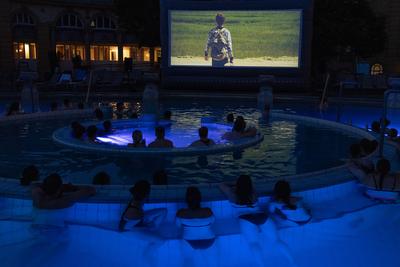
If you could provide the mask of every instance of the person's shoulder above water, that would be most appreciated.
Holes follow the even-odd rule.
[[[171,140],[165,139],[159,140],[157,139],[149,144],[148,147],[153,148],[173,148],[173,142]]]
[[[34,207],[40,209],[60,209],[67,208],[71,206],[80,199],[94,195],[96,192],[95,188],[91,186],[75,186],[71,184],[63,184],[61,177],[57,174],[54,173],[45,178],[41,184],[35,185],[32,189],[32,198]]]
[[[208,139],[206,140],[197,140],[193,142],[190,146],[191,147],[205,147],[215,145],[215,143],[212,139]]]
[[[208,218],[214,215],[211,209],[207,207],[202,207],[195,211],[192,210],[188,208],[183,208],[177,211],[176,216],[176,217],[184,219],[196,219]]]

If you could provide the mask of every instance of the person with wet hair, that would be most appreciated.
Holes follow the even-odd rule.
[[[309,211],[304,206],[301,200],[301,198],[292,196],[290,184],[286,180],[281,180],[275,183],[273,196],[269,204],[269,212],[274,215],[277,220],[283,220],[285,225],[287,221],[289,225],[293,222],[296,225],[301,225],[309,222],[312,217]]]
[[[24,186],[28,186],[31,185],[32,182],[37,182],[39,179],[39,171],[37,167],[33,165],[29,165],[23,169],[22,176],[20,180],[20,184]]]
[[[354,168],[355,169],[361,171],[365,174],[366,174],[370,173],[374,171],[374,164],[371,159],[366,159],[365,157],[369,154],[365,154],[362,143],[361,141],[360,143],[356,143],[351,145],[349,151],[350,155],[349,166],[350,169]],[[366,139],[366,144],[363,144],[369,146],[369,140]]]
[[[53,173],[48,176],[44,179],[42,183],[32,188],[32,196],[33,204],[34,208],[51,210],[58,209],[62,209],[70,207],[75,203],[80,200],[94,195],[96,192],[95,188],[91,186],[77,186],[70,184],[63,184],[61,177],[57,173]]]
[[[93,177],[92,184],[95,185],[109,185],[111,182],[111,177],[106,172],[102,171],[98,173]]]
[[[231,199],[235,199],[234,203],[241,205],[252,205],[257,202],[257,196],[254,188],[253,185],[251,177],[248,175],[240,175],[237,180],[235,184],[234,197],[235,195],[235,197]]]
[[[235,121],[231,132],[228,132],[223,135],[222,138],[228,140],[234,140],[247,137],[253,137],[257,135],[257,129],[254,127],[247,127],[247,124],[243,116],[237,116]]]
[[[203,126],[204,127],[199,128],[198,132],[199,134],[199,140],[193,142],[190,146],[191,147],[206,147],[215,145],[215,142],[211,139],[208,138],[208,128]]]
[[[177,225],[181,228],[182,232],[182,237],[193,249],[197,249],[201,248],[203,249],[208,248],[212,246],[215,240],[215,235],[212,229],[212,225],[215,220],[212,210],[209,208],[201,206],[202,196],[200,191],[197,187],[191,186],[186,189],[186,195],[185,199],[187,207],[178,210],[176,214],[176,219]]]
[[[157,126],[155,129],[155,133],[156,139],[147,146],[150,148],[173,148],[174,146],[172,141],[165,138],[165,128],[161,126]]]
[[[369,188],[374,188],[375,190],[396,191],[400,191],[400,173],[391,172],[391,164],[389,160],[382,158],[376,164],[376,170],[372,173],[361,178],[360,182],[367,186]]]
[[[87,128],[87,138],[89,142],[91,142],[96,143],[97,133],[98,130],[96,126],[94,125],[92,125]]]
[[[103,129],[104,133],[108,133],[112,132],[112,124],[110,120],[107,120],[103,122]]]
[[[129,190],[132,195],[132,199],[128,204],[121,216],[119,227],[119,231],[133,230],[137,227],[145,227],[149,229],[156,229],[164,221],[167,211],[163,208],[154,209],[150,210],[144,210],[144,205],[146,201],[150,194],[151,186],[148,182],[144,180],[140,180]]]
[[[375,170],[373,161],[369,158],[365,157],[369,154],[364,154],[367,152],[364,152],[362,143],[369,149],[370,144],[369,140],[365,139],[366,141],[367,142],[363,142],[363,140],[359,143],[352,144],[349,149],[350,157],[350,159],[348,163],[348,168],[351,173],[355,176],[358,177],[362,177],[371,173]]]
[[[265,212],[261,210],[258,203],[258,199],[251,177],[248,175],[240,175],[236,181],[237,182],[224,182],[219,184],[219,187],[222,192],[228,199],[235,211],[236,215],[238,218],[242,236],[249,247],[258,263],[262,266],[266,260],[263,252],[275,249],[277,253],[281,253],[287,260],[294,264],[293,258],[290,254],[289,249],[285,243],[280,240],[278,234],[275,222],[271,219],[268,216]],[[259,242],[259,235],[263,236],[263,242]]]
[[[139,148],[143,148],[146,147],[146,142],[143,138],[143,135],[141,131],[139,130],[134,130],[132,134],[132,139],[133,143],[129,143],[128,146],[129,147]]]
[[[168,176],[167,172],[163,169],[156,171],[153,175],[153,184],[156,185],[167,185],[168,183]]]

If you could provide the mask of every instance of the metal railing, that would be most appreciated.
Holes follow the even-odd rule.
[[[389,96],[393,94],[400,94],[400,90],[398,89],[391,89],[384,92],[384,101],[383,112],[382,117],[380,123],[380,137],[379,156],[382,157],[383,157],[384,144],[385,138],[384,139],[385,135],[387,124],[386,126],[387,117],[387,113]]]

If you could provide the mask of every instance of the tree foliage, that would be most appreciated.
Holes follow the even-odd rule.
[[[119,24],[130,33],[134,34],[138,39],[141,45],[152,46],[160,46],[160,0],[147,0],[143,1],[127,0],[115,0],[114,3],[115,11],[119,18]]]
[[[331,58],[336,56],[346,49],[350,49],[356,56],[364,58],[372,56],[380,52],[384,49],[386,39],[385,28],[385,21],[383,17],[377,16],[366,0],[315,0],[314,13],[313,53],[316,58]]]

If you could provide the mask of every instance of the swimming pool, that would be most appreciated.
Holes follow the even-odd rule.
[[[247,149],[239,153],[226,153],[199,158],[195,156],[189,157],[175,157],[156,159],[144,159],[132,156],[127,157],[102,153],[90,154],[55,144],[51,138],[53,131],[61,127],[68,126],[74,119],[42,121],[12,125],[2,129],[5,137],[3,148],[0,152],[0,163],[3,167],[0,171],[0,177],[19,177],[22,169],[29,164],[36,164],[41,171],[41,178],[53,172],[59,172],[65,180],[77,183],[90,183],[93,176],[100,171],[106,171],[111,174],[113,184],[131,184],[138,179],[151,179],[154,172],[162,168],[167,169],[170,184],[186,184],[213,183],[225,180],[234,180],[240,172],[249,174],[257,181],[273,181],[277,179],[339,166],[343,164],[348,155],[347,151],[350,144],[358,141],[361,137],[327,127],[315,125],[288,119],[273,119],[267,123],[259,120],[260,115],[253,102],[239,103],[232,101],[206,101],[191,100],[183,102],[163,102],[162,109],[172,111],[176,129],[187,128],[195,131],[200,125],[201,118],[207,116],[216,117],[218,121],[222,122],[228,113],[244,116],[250,124],[257,125],[264,137],[264,141],[256,147]]]
[[[69,266],[77,264],[76,259],[79,254],[79,265],[117,266],[131,266],[133,262],[141,266],[216,266],[227,267],[251,265],[256,266],[256,257],[266,255],[265,266],[289,266],[273,246],[267,247],[258,255],[246,243],[230,204],[225,200],[205,202],[204,206],[212,208],[216,217],[215,231],[218,236],[215,247],[206,253],[184,249],[184,242],[177,233],[175,223],[176,210],[184,206],[181,201],[184,196],[184,191],[176,192],[180,202],[161,201],[145,206],[151,208],[168,207],[168,217],[161,230],[168,238],[150,255],[143,252],[151,239],[130,232],[120,233],[115,231],[121,213],[129,197],[127,188],[123,188],[125,193],[109,194],[114,197],[114,203],[104,202],[104,199],[93,198],[64,211],[65,218],[69,225],[66,230],[49,237],[40,235],[31,228],[32,204],[29,196],[25,199],[7,199],[5,193],[0,200],[2,215],[0,222],[0,245],[4,248],[0,254],[0,259],[4,266]],[[397,259],[399,212],[399,205],[379,205],[364,197],[357,183],[353,181],[333,186],[323,185],[316,189],[298,193],[312,211],[315,221],[304,226],[279,229],[279,236],[288,246],[297,266],[305,267],[330,266],[398,266]],[[241,158],[234,159],[233,154],[212,156],[207,167],[201,167],[194,158],[187,162],[181,158],[171,161],[179,172],[189,168],[195,174],[209,174],[209,180],[198,180],[204,176],[189,177],[191,183],[217,181],[218,175],[226,175],[226,179],[235,179],[240,171],[250,170],[254,178],[265,177],[277,169],[285,171],[310,170],[324,158],[334,165],[343,163],[343,157],[347,157],[347,145],[360,137],[343,132],[339,124],[336,129],[293,119],[277,117],[268,123],[258,121],[259,114],[252,103],[219,102],[215,103],[193,101],[178,106],[174,103],[165,103],[163,108],[172,110],[181,125],[198,125],[202,116],[217,116],[221,121],[228,112],[244,115],[268,136],[260,146],[244,152]],[[130,185],[138,167],[136,159],[112,157],[100,154],[91,156],[49,142],[53,131],[64,126],[75,118],[57,119],[2,126],[1,130],[5,132],[0,161],[4,170],[14,168],[15,172],[9,172],[14,177],[18,177],[19,167],[23,167],[26,160],[41,163],[42,178],[48,171],[58,170],[71,181],[90,182],[91,178],[88,170],[116,165],[112,168],[119,168],[119,162],[126,162],[128,179],[121,181]],[[276,169],[263,167],[258,174],[257,168],[264,162],[259,158],[269,156],[268,160],[277,163]],[[274,106],[288,113],[296,113],[295,109],[282,106]],[[332,178],[324,173],[315,178],[320,180]],[[269,197],[262,197],[259,204],[265,206]],[[203,186],[201,191],[205,194],[212,188]],[[173,172],[172,178],[178,182],[179,174]],[[103,187],[97,187],[99,195],[104,192]],[[192,259],[191,265],[184,261],[186,257]],[[124,175],[124,169],[120,168],[118,174]],[[310,112],[311,108],[296,112]],[[264,192],[257,184],[257,192]],[[107,185],[107,190],[116,187]],[[162,187],[155,186],[152,192]],[[24,192],[30,189],[20,187]]]

